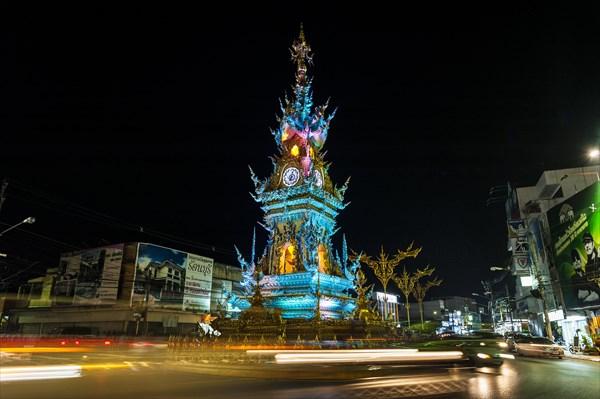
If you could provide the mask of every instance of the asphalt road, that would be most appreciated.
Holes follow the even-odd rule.
[[[428,382],[420,372],[399,370],[395,378],[364,380],[317,381],[280,378],[240,378],[200,373],[201,369],[187,366],[183,367],[164,361],[164,353],[99,354],[88,357],[73,356],[70,362],[64,357],[46,356],[30,361],[31,365],[75,363],[83,367],[81,376],[77,378],[1,382],[0,399],[60,399],[99,398],[121,399],[142,398],[147,399],[162,398],[179,399],[188,398],[243,399],[273,397],[280,399],[323,398],[376,397],[380,399],[396,397],[407,397],[407,392],[397,390],[401,384],[421,378],[421,386],[426,387]],[[485,399],[537,399],[596,398],[600,392],[600,363],[571,359],[516,358],[506,361],[499,369],[469,369],[460,371],[460,381],[465,383],[461,392],[454,392],[444,396],[454,398]],[[433,373],[446,379],[456,377],[442,370]],[[9,362],[2,362],[3,372],[12,366]],[[416,396],[418,392],[410,391]]]

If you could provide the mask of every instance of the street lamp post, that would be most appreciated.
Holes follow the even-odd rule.
[[[7,232],[23,224],[32,224],[37,220],[33,217],[29,217],[1,232],[0,233],[0,237],[4,235]]]

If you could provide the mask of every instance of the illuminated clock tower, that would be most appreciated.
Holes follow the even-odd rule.
[[[266,308],[281,309],[283,318],[313,318],[338,319],[349,318],[356,305],[355,300],[351,295],[354,285],[359,261],[349,263],[344,237],[342,257],[332,250],[331,238],[336,231],[336,215],[347,205],[343,202],[349,179],[339,188],[333,184],[328,174],[329,164],[325,162],[323,148],[327,138],[330,122],[336,111],[326,115],[328,104],[313,108],[311,86],[312,80],[307,74],[307,67],[312,65],[312,54],[301,27],[299,37],[291,47],[292,59],[297,68],[292,100],[286,97],[281,109],[282,115],[277,118],[280,127],[272,131],[280,153],[272,157],[274,169],[270,177],[260,181],[250,168],[255,190],[253,196],[265,213],[263,227],[268,231],[268,241],[262,257],[255,259],[254,243],[250,262],[244,260],[238,250],[238,256],[245,279],[246,293],[248,299],[259,284]],[[237,305],[243,308],[250,305],[242,298],[237,298]]]

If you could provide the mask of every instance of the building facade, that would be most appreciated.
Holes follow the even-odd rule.
[[[532,334],[562,338],[568,343],[572,342],[578,330],[591,337],[600,334],[600,280],[598,273],[600,263],[597,254],[600,243],[600,180],[597,166],[544,171],[535,186],[514,188],[509,183],[507,205],[508,248],[512,255],[510,270],[516,281],[515,306],[514,310],[516,318],[528,320],[529,329]]]
[[[48,269],[47,275],[36,279],[18,293],[17,299],[9,313],[9,323],[21,333],[43,335],[54,328],[69,326],[91,326],[102,332],[135,335],[161,335],[186,333],[195,327],[201,315],[207,313],[232,312],[236,310],[227,307],[223,292],[234,292],[240,290],[241,272],[239,267],[214,262],[213,259],[148,243],[133,242],[108,246],[61,255],[59,267]]]

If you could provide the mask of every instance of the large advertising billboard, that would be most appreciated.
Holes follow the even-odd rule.
[[[200,256],[156,245],[144,243],[139,243],[135,269],[135,278],[133,298],[133,304],[142,305],[146,302],[148,307],[160,307],[160,308],[206,312],[210,312],[210,294],[212,286],[213,264],[213,259]]]
[[[580,309],[600,305],[600,259],[598,255],[600,244],[600,182],[597,182],[550,209],[547,214],[552,237],[552,242],[556,265],[566,307],[570,309]]]
[[[213,259],[192,254],[188,254],[188,260],[186,269],[183,310],[196,309],[206,311],[210,311],[210,301],[212,284],[213,264]]]
[[[54,289],[55,304],[76,305],[95,305],[112,304],[116,302],[123,255],[123,243],[94,249],[65,254],[61,256]]]

